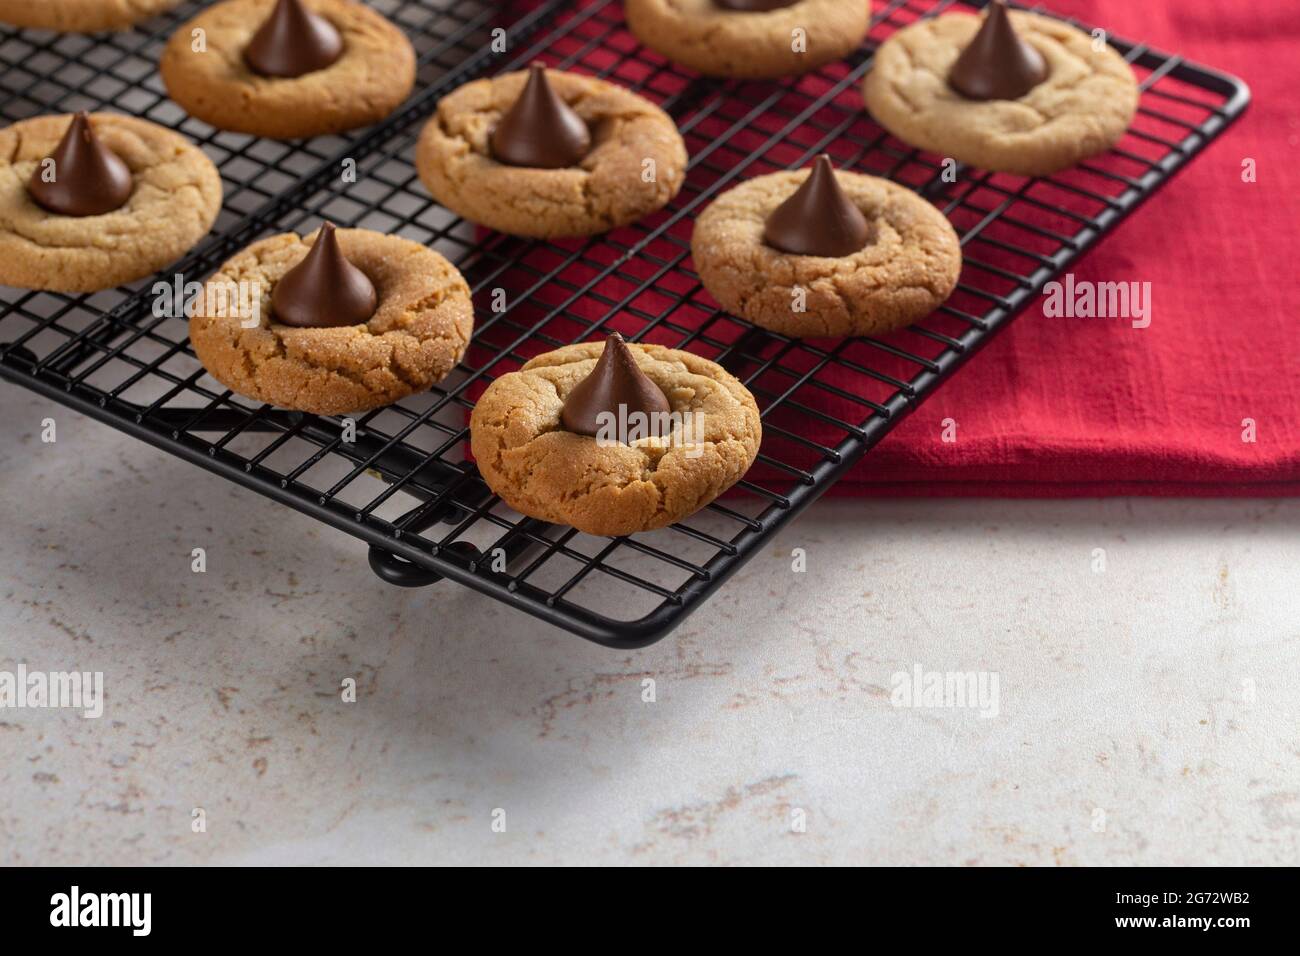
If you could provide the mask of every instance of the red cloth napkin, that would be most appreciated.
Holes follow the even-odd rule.
[[[1245,115],[1071,270],[1081,282],[1139,281],[1152,283],[1152,324],[1137,330],[1125,319],[1048,318],[1037,302],[875,448],[835,489],[839,494],[975,495],[1030,497],[1125,495],[1300,495],[1300,303],[1300,119],[1296,87],[1300,24],[1294,0],[1225,3],[1220,0],[1051,0],[1050,9],[1234,74],[1248,82],[1254,97]],[[1255,159],[1257,182],[1241,181],[1245,158]],[[957,422],[957,441],[942,442],[943,420]],[[1244,419],[1254,420],[1256,441],[1243,443]]]

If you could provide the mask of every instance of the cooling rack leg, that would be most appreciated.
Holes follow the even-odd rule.
[[[442,580],[442,575],[434,571],[420,567],[402,559],[372,544],[368,551],[368,562],[373,572],[385,582],[400,587],[415,588],[428,586]]]
[[[435,571],[421,567],[397,556],[373,544],[368,551],[368,562],[373,572],[385,582],[399,587],[414,588],[429,586],[442,580],[443,576]],[[482,556],[479,550],[467,542],[455,542],[446,549],[455,552],[473,562]]]

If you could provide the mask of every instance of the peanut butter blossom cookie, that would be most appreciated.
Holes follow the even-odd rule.
[[[908,189],[874,176],[834,171],[828,156],[821,156],[810,171],[775,173],[750,180],[721,195],[697,218],[692,239],[692,259],[703,284],[725,309],[767,329],[797,337],[866,335],[895,329],[919,320],[945,301],[956,285],[962,260],[958,236],[941,212]]]
[[[66,32],[87,32],[122,29],[177,6],[182,0],[0,0],[0,23]]]
[[[921,20],[897,32],[880,47],[864,86],[865,103],[872,116],[893,134],[911,145],[985,169],[1028,175],[1046,175],[1072,166],[1084,159],[1107,150],[1121,138],[1135,114],[1139,93],[1131,68],[1117,52],[1067,23],[1034,14],[1007,11],[1003,2],[993,2],[983,19],[959,12]]]
[[[673,61],[707,75],[765,78],[804,73],[850,54],[862,41],[870,25],[870,0],[626,0],[625,13],[630,29],[645,45]]]
[[[0,131],[0,284],[58,292],[89,292],[113,287],[150,275],[182,255],[207,234],[221,207],[222,189],[219,173],[203,153],[178,134],[147,121],[118,115],[81,113],[74,116],[46,116],[24,120]]]
[[[708,504],[745,474],[758,453],[762,427],[756,403],[747,389],[719,365],[690,353],[652,345],[628,344],[614,334],[606,342],[571,345],[540,356],[494,382],[478,402],[471,417],[471,444],[480,472],[491,489],[519,513],[550,522],[570,525],[588,534],[617,536],[659,528],[683,519]]]
[[[530,70],[470,82],[442,99],[421,135],[416,155],[420,178],[439,203],[471,221],[514,235],[548,238],[598,234],[632,222],[666,205],[682,187],[687,159],[686,148],[671,117],[649,101],[617,85],[591,77],[544,69],[536,64]]]
[[[463,356],[472,330],[473,314],[469,289],[459,272],[443,256],[412,241],[365,230],[336,230],[328,223],[313,236],[279,235],[256,242],[230,260],[210,279],[190,321],[190,338],[197,356],[214,378],[242,395],[279,406],[319,414],[342,414],[378,407],[423,390],[444,378]]]
[[[160,59],[160,73],[171,97],[192,115],[220,129],[276,138],[296,138],[335,133],[374,123],[390,114],[409,95],[415,81],[415,54],[404,33],[378,13],[355,0],[226,0],[209,7],[174,33]]]

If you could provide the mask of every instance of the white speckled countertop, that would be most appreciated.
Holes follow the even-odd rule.
[[[722,863],[801,862],[1101,864],[1297,863],[1300,846],[1300,501],[842,501],[817,504],[674,635],[638,654],[605,651],[450,583],[410,593],[383,585],[369,572],[361,543],[11,385],[0,385],[0,576],[0,669],[104,671],[107,702],[98,721],[69,710],[0,709],[0,863]],[[978,672],[998,685],[996,716],[961,707],[894,707],[895,673]],[[190,550],[207,548],[208,572],[191,573]],[[57,443],[40,442],[41,419],[57,419]],[[808,572],[791,572],[793,547],[807,549]],[[343,678],[357,679],[357,703],[340,700]],[[654,678],[655,702],[642,702],[645,678]],[[204,809],[206,831],[192,828],[194,808]],[[1095,548],[1105,549],[1106,570],[1094,571]]]

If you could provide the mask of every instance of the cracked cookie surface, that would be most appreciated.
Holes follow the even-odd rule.
[[[691,245],[694,266],[706,288],[727,311],[773,331],[797,337],[869,335],[899,328],[928,315],[952,293],[963,261],[957,234],[941,212],[910,190],[882,178],[840,171],[835,174],[846,196],[866,217],[873,237],[865,248],[849,256],[834,258],[788,254],[764,242],[764,226],[770,213],[796,191],[810,173],[804,170],[758,176],[722,194],[696,219]],[[797,312],[800,289],[805,309]]]
[[[0,23],[65,32],[88,32],[122,29],[177,6],[182,0],[0,0]]]
[[[178,134],[148,121],[109,113],[95,113],[89,119],[98,138],[127,164],[133,176],[133,192],[125,205],[109,213],[81,218],[50,213],[32,201],[26,186],[39,164],[52,153],[68,129],[72,115],[52,115],[23,120],[0,131],[0,285],[73,293],[107,289],[148,276],[180,257],[207,234],[222,206],[222,184],[215,166],[200,150]]]
[[[861,43],[869,27],[871,0],[802,0],[790,6],[765,12],[739,12],[722,9],[711,0],[626,0],[625,12],[629,27],[642,43],[669,59],[706,75],[754,78],[768,78],[805,73],[849,54]],[[794,30],[802,30],[806,45],[802,51],[796,51]]]
[[[415,53],[404,33],[378,13],[355,0],[306,0],[308,6],[334,24],[344,40],[344,51],[337,61],[326,68],[293,78],[256,75],[244,62],[243,51],[272,8],[275,0],[226,0],[207,8],[176,31],[166,45],[158,67],[170,96],[193,116],[217,128],[275,138],[296,138],[336,133],[371,124],[389,115],[409,94],[415,82]],[[205,30],[206,50],[194,51],[192,30]]]
[[[471,417],[471,444],[479,470],[492,490],[518,512],[548,522],[570,525],[588,534],[618,536],[664,527],[701,509],[742,477],[756,458],[761,439],[761,423],[756,403],[747,389],[720,365],[690,353],[654,345],[628,344],[641,370],[666,394],[674,413],[698,413],[702,427],[692,433],[690,442],[677,439],[644,439],[633,444],[599,444],[595,438],[565,431],[561,422],[562,405],[570,390],[590,374],[603,350],[604,342],[570,345],[532,359],[518,371],[497,378],[478,401]]]
[[[473,312],[469,288],[458,270],[441,255],[413,241],[364,230],[339,230],[337,236],[344,255],[367,275],[378,292],[378,309],[366,324],[329,328],[295,328],[276,323],[271,299],[276,282],[305,257],[317,235],[283,234],[260,240],[231,258],[207,283],[203,302],[216,302],[211,315],[197,314],[190,319],[190,338],[196,354],[212,376],[227,387],[250,398],[286,408],[321,414],[341,414],[379,407],[424,390],[445,377],[463,356],[473,327]],[[234,291],[242,282],[255,291],[261,310],[257,326],[245,329]],[[226,304],[208,289],[228,291]]]
[[[548,238],[594,235],[635,221],[667,204],[682,187],[687,160],[685,145],[671,117],[648,100],[617,85],[592,77],[547,69],[547,78],[554,91],[585,121],[592,134],[592,148],[576,167],[545,169],[506,165],[492,158],[488,139],[500,118],[517,99],[527,78],[526,70],[473,81],[444,97],[422,132],[415,159],[422,183],[441,204],[470,221],[513,235]],[[653,178],[644,176],[647,160],[653,161]]]
[[[1013,11],[1010,16],[1019,35],[1042,54],[1050,71],[1047,79],[1016,100],[970,101],[947,85],[947,76],[959,55],[977,31],[982,20],[974,15],[954,13],[920,21],[897,32],[881,46],[863,85],[867,110],[884,127],[908,144],[982,168],[1024,175],[1049,175],[1108,149],[1121,138],[1135,115],[1139,93],[1133,72],[1121,56],[1108,45],[1097,51],[1090,35],[1052,18]]]

